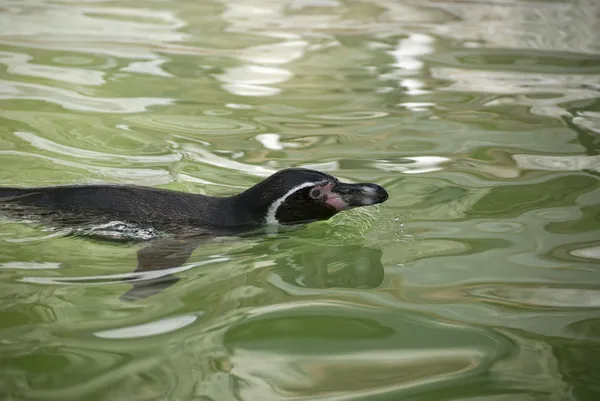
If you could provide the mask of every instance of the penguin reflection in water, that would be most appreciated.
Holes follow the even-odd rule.
[[[245,191],[229,197],[216,197],[145,187],[114,185],[84,185],[28,188],[0,187],[0,210],[14,217],[40,221],[46,224],[73,227],[108,224],[116,221],[141,229],[149,229],[171,234],[171,238],[156,240],[147,247],[139,250],[137,272],[178,267],[186,261],[195,248],[208,239],[220,236],[242,235],[269,227],[298,225],[328,219],[343,210],[382,203],[387,200],[388,194],[381,186],[370,183],[343,183],[333,176],[314,170],[293,168],[279,171]],[[153,287],[157,291],[172,284],[177,280],[172,276],[144,285]]]

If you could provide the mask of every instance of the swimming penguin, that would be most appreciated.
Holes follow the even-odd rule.
[[[65,225],[97,224],[119,221],[169,232],[179,232],[183,230],[196,228],[217,233],[226,231],[233,232],[249,230],[268,225],[293,225],[328,219],[341,211],[352,208],[382,203],[388,199],[388,194],[381,186],[370,183],[349,184],[340,182],[336,177],[315,170],[292,168],[277,172],[250,188],[234,196],[218,197],[147,187],[112,185],[87,185],[21,188],[0,187],[0,209],[56,221]]]
[[[67,226],[95,225],[117,221],[143,228],[151,228],[175,235],[154,240],[149,245],[137,251],[137,267],[133,273],[142,274],[165,269],[166,274],[152,279],[136,278],[129,280],[134,287],[124,294],[120,299],[131,301],[145,298],[161,291],[179,281],[167,270],[181,266],[198,246],[215,236],[238,235],[268,226],[288,226],[328,219],[343,210],[382,203],[388,199],[388,194],[381,186],[370,183],[349,184],[340,182],[337,178],[315,170],[292,168],[279,171],[245,191],[229,197],[215,197],[147,187],[116,185],[86,185],[22,188],[0,187],[0,210],[14,216]]]

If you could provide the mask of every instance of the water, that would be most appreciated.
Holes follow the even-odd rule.
[[[471,400],[598,400],[600,395],[600,183],[600,4],[596,0],[416,1],[269,0],[167,1],[4,0],[0,13],[0,185],[32,186],[98,182],[129,183],[219,195],[234,193],[287,166],[306,166],[330,172],[345,180],[377,182],[392,195],[384,205],[339,215],[332,220],[274,236],[216,239],[199,246],[182,267],[134,273],[136,254],[155,234],[113,226],[75,233],[8,219],[0,220],[0,400]],[[156,292],[147,292],[138,280],[149,275],[162,283]]]

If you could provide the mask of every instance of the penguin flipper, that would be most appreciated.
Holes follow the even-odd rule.
[[[142,272],[157,271],[178,267],[184,264],[190,256],[193,251],[201,244],[210,240],[206,237],[191,237],[186,238],[167,238],[153,241],[146,247],[139,249],[137,253],[138,264],[134,272],[138,273]],[[179,281],[179,279],[170,273],[160,277],[139,281],[132,283],[133,288],[123,294],[120,298],[126,301],[133,301],[146,298],[161,292]]]

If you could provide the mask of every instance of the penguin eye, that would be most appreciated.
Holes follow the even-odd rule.
[[[309,192],[309,196],[314,199],[318,199],[323,195],[323,191],[319,188],[314,188]]]

